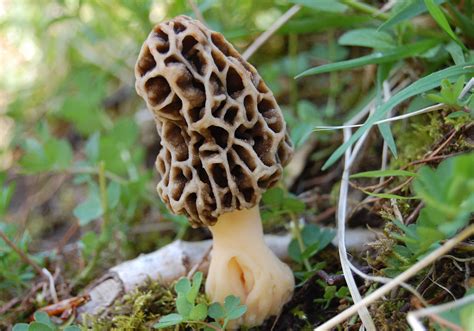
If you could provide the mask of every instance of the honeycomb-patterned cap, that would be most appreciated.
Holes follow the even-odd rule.
[[[213,225],[221,214],[238,209],[251,208],[259,202],[263,192],[278,181],[282,173],[282,167],[288,163],[293,151],[281,111],[274,97],[253,66],[246,62],[233,47],[221,34],[210,30],[198,21],[185,16],[180,16],[154,27],[142,47],[135,69],[136,89],[154,115],[161,140],[161,148],[156,161],[156,167],[161,176],[157,189],[163,200],[175,214],[186,214],[193,226]]]

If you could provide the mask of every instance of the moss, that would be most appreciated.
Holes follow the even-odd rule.
[[[112,307],[99,317],[87,316],[84,319],[83,326],[90,330],[150,330],[154,324],[158,321],[161,316],[166,315],[175,311],[175,293],[169,288],[161,285],[155,281],[149,281],[147,284],[125,295]]]
[[[393,127],[394,134],[397,138],[397,146],[399,153],[398,158],[391,161],[391,168],[395,169],[399,168],[413,161],[422,159],[425,154],[430,151],[433,145],[442,139],[444,135],[454,128],[457,131],[467,124],[472,122],[471,116],[462,116],[454,118],[450,118],[441,113],[435,113],[424,116],[419,116],[412,118],[410,124],[399,123]],[[443,153],[445,154],[463,151],[473,148],[472,144],[465,140],[465,135],[458,135],[458,138],[452,140]],[[414,170],[409,168],[408,170]]]
[[[393,300],[389,299],[390,300],[385,300],[378,305],[373,305],[371,309],[371,315],[373,316],[374,322],[378,328],[376,329],[382,331],[397,330],[410,330],[406,320],[406,314],[402,308],[405,304],[406,300],[404,299],[397,299]]]

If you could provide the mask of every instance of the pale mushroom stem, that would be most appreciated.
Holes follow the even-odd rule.
[[[278,259],[265,243],[258,205],[252,208],[244,210],[237,210],[220,216],[217,223],[209,228],[213,235],[213,247],[210,266],[206,284],[206,293],[212,302],[223,302],[228,295],[235,295],[241,299],[241,303],[247,305],[247,312],[240,320],[233,323],[233,327],[242,324],[248,326],[260,325],[267,318],[280,312],[282,307],[291,297],[294,286],[294,278],[290,268]]]

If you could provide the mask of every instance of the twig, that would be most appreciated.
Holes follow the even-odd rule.
[[[403,282],[414,276],[420,271],[454,248],[460,242],[474,234],[474,224],[465,229],[455,237],[449,240],[442,246],[437,249],[396,277],[389,283],[384,285],[347,309],[315,329],[315,331],[322,331],[329,330],[341,323],[354,314],[362,307],[366,307],[393,289],[397,287]]]
[[[294,15],[301,9],[301,5],[294,5],[279,18],[264,32],[246,49],[242,55],[242,59],[248,60],[255,52],[258,49],[283,25]]]
[[[24,263],[29,265],[40,275],[44,275],[43,270],[37,263],[30,258],[9,239],[4,232],[0,229],[0,236],[6,244],[16,252]]]
[[[469,295],[469,296],[447,303],[436,306],[425,308],[410,312],[407,315],[407,320],[410,325],[414,331],[422,331],[426,330],[426,329],[419,320],[419,318],[423,317],[437,314],[469,303],[474,302],[474,295]]]
[[[202,13],[196,4],[194,0],[188,0],[188,3],[189,5],[192,9],[197,19],[203,23],[203,24],[207,26],[208,25],[202,14]]]
[[[423,202],[420,202],[409,216],[407,217],[405,221],[405,225],[408,225],[414,222],[422,208],[423,208],[424,204]]]

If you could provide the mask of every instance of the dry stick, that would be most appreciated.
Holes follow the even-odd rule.
[[[27,254],[22,251],[10,240],[2,230],[0,230],[0,236],[2,240],[19,255],[20,259],[24,261],[24,263],[30,265],[39,275],[44,277],[48,279],[50,290],[51,295],[55,303],[59,301],[56,293],[54,279],[50,272],[45,268],[41,268],[36,262],[29,258]]]
[[[42,276],[44,275],[43,270],[36,262],[32,260],[22,251],[10,240],[2,230],[0,230],[0,236],[5,242],[11,248],[15,251],[24,262],[26,264],[30,265],[38,274]]]
[[[207,26],[208,25],[202,14],[202,13],[196,4],[194,0],[188,0],[188,3],[189,5],[192,9],[197,19],[203,23],[203,24]]]
[[[283,25],[294,15],[301,9],[301,5],[294,5],[278,19],[264,32],[246,49],[242,55],[242,59],[248,60],[255,52],[259,48],[268,40],[271,35],[272,35]]]
[[[341,323],[354,314],[362,307],[366,307],[377,300],[381,297],[407,280],[414,276],[420,271],[434,262],[439,258],[454,248],[459,243],[470,236],[474,235],[474,225],[470,225],[455,237],[449,240],[442,246],[434,251],[405,271],[396,277],[389,283],[384,285],[367,296],[363,299],[320,326],[314,329],[316,331],[322,331],[329,330]]]

